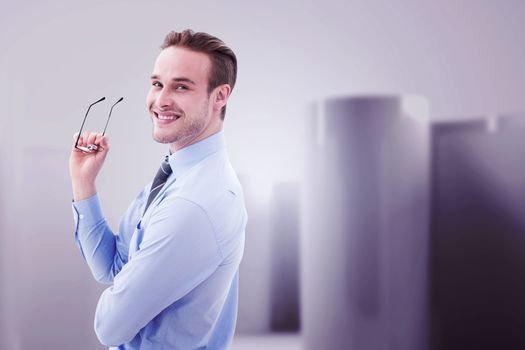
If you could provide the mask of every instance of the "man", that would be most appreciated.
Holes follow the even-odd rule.
[[[244,231],[247,219],[241,187],[227,157],[222,129],[227,101],[235,84],[237,67],[235,54],[220,40],[208,34],[186,30],[180,33],[171,32],[166,37],[154,66],[147,102],[153,126],[154,141],[169,144],[169,153],[153,181],[133,201],[121,221],[117,232],[113,233],[103,217],[94,181],[109,150],[108,137],[93,133],[82,134],[79,146],[98,145],[97,151],[87,153],[73,147],[70,159],[70,172],[74,198],[73,207],[78,245],[96,280],[113,285],[102,293],[95,314],[95,331],[101,343],[116,349],[227,349],[231,342],[236,324],[238,285],[238,268],[244,248]]]

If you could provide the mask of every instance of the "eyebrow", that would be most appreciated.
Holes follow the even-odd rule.
[[[188,78],[184,77],[178,77],[170,79],[175,82],[185,82],[195,85],[197,84],[192,80]],[[149,78],[152,80],[160,80],[160,77],[157,75],[153,75]]]

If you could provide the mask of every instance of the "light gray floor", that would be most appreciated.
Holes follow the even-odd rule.
[[[230,350],[301,350],[302,348],[300,334],[292,333],[286,333],[282,334],[256,335],[239,335],[235,336],[232,346]]]

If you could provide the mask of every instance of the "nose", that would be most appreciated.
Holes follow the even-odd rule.
[[[171,107],[173,103],[172,99],[167,88],[163,88],[158,94],[156,98],[156,104],[158,108],[165,109]]]

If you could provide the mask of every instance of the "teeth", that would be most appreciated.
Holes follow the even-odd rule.
[[[164,120],[174,120],[178,118],[177,116],[172,116],[160,115],[159,113],[158,117],[159,119]]]

